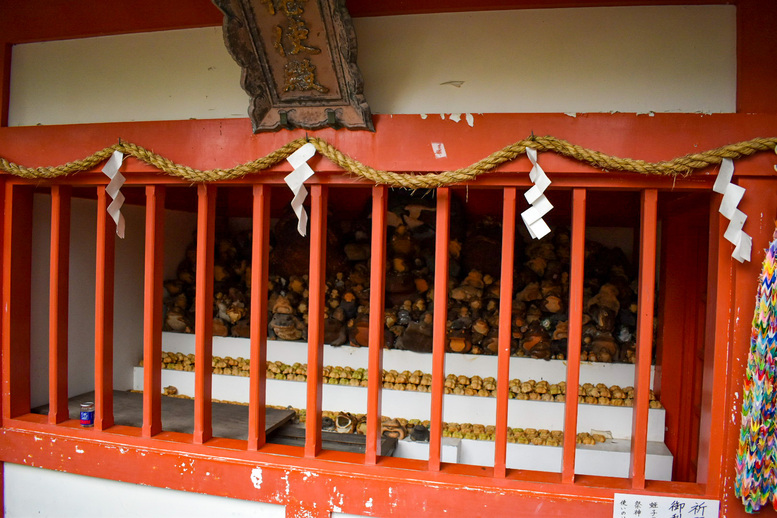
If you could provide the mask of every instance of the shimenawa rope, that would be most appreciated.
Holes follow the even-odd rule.
[[[528,146],[540,151],[551,151],[607,171],[621,171],[655,175],[686,176],[697,170],[719,164],[723,158],[738,159],[761,151],[774,150],[777,145],[777,137],[761,138],[730,144],[701,153],[690,154],[667,161],[655,162],[610,156],[604,153],[582,147],[552,136],[532,136],[507,146],[465,168],[437,173],[417,174],[407,174],[375,169],[352,158],[319,137],[296,139],[265,156],[230,169],[220,169],[200,170],[174,162],[137,144],[121,141],[80,160],[76,160],[62,165],[30,168],[18,165],[0,156],[0,171],[28,179],[51,179],[91,169],[109,158],[115,149],[133,157],[158,169],[168,175],[194,182],[205,182],[235,179],[267,169],[288,157],[297,149],[307,142],[311,142],[318,152],[346,171],[377,184],[415,189],[422,188],[434,188],[472,180],[482,174],[492,171],[501,164],[511,161],[525,153]]]

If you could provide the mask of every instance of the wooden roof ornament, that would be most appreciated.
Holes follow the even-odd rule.
[[[363,80],[356,63],[357,51],[355,31],[344,0],[212,0],[224,15],[223,24],[225,45],[242,69],[241,85],[251,98],[248,112],[253,124],[254,133],[294,128],[317,129],[326,127],[374,130],[371,113],[363,94]]]

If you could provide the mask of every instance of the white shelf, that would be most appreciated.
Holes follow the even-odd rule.
[[[555,402],[508,400],[508,427],[562,429],[564,420],[564,404]],[[632,408],[582,404],[578,408],[578,432],[589,432],[593,429],[610,431],[614,438],[627,439],[631,438]],[[496,398],[490,397],[462,396],[447,394],[443,402],[443,420],[447,422],[490,424],[495,424],[496,408]],[[382,415],[424,420],[431,418],[431,398],[429,393],[406,391],[382,390]],[[367,388],[323,384],[322,405],[324,410],[367,413]],[[306,408],[306,384],[301,382],[267,379],[266,404]],[[240,402],[248,402],[250,381],[248,377],[220,375],[213,375],[212,398]],[[192,372],[163,369],[162,374],[162,386],[174,385],[180,394],[194,396],[194,376]],[[648,419],[648,441],[664,441],[665,409],[650,409]],[[143,367],[134,367],[134,387],[137,391],[143,389]]]
[[[576,474],[627,478],[630,459],[630,441],[614,440],[592,446],[578,445],[576,449],[575,468]],[[550,472],[561,472],[563,448],[558,447],[530,445],[507,443],[506,466],[510,468]],[[494,466],[495,445],[494,441],[442,438],[441,461],[484,466]],[[673,457],[664,444],[659,442],[648,442],[645,475],[648,480],[671,481]],[[429,444],[414,442],[406,439],[398,442],[394,453],[396,457],[426,460],[429,454]]]
[[[567,362],[556,360],[551,361],[528,358],[510,357],[510,378],[545,380],[551,383],[557,383],[566,379]],[[634,384],[634,364],[582,362],[580,370],[580,383],[601,383],[626,387]],[[450,353],[446,355],[445,374],[488,377],[497,375],[497,356]],[[432,373],[432,359],[430,354],[383,349],[383,368],[387,370],[420,370],[427,373]],[[359,348],[348,346],[334,347],[326,345],[324,349],[323,361],[325,365],[368,368],[368,348]],[[269,340],[267,344],[267,361],[279,361],[289,364],[307,362],[307,342],[301,342]],[[237,338],[213,337],[213,355],[249,358],[250,354],[249,339]],[[162,350],[190,354],[194,353],[194,334],[164,332]],[[651,388],[653,385],[654,370],[651,366]]]
[[[578,432],[609,431],[614,439],[595,446],[578,445],[576,452],[576,474],[628,477],[632,415],[633,408],[582,404],[578,408]],[[508,427],[562,430],[564,421],[564,404],[555,402],[508,400]],[[673,457],[664,444],[666,413],[664,409],[650,409],[648,414],[646,477],[651,480],[671,480]],[[448,394],[443,399],[443,421],[495,425],[496,399],[491,397],[464,396]],[[562,448],[509,443],[507,447],[507,466],[511,468],[555,472],[561,471]],[[389,416],[425,420],[431,416],[431,398],[429,393],[406,391],[383,390],[381,414]],[[443,461],[485,466],[493,465],[494,442],[443,438],[441,457]],[[542,380],[555,383],[565,380],[567,364],[563,361],[550,361],[512,357],[510,361],[510,378]],[[323,410],[367,413],[367,388],[325,384],[322,393]],[[634,384],[634,366],[629,364],[585,363],[580,367],[580,383],[628,386]],[[498,359],[494,356],[459,354],[446,354],[446,374],[496,376]],[[306,383],[282,380],[267,379],[266,404],[306,408]],[[383,368],[387,370],[432,372],[431,355],[397,350],[383,350]],[[212,397],[220,400],[248,402],[250,379],[246,377],[213,374]],[[334,347],[326,345],[323,352],[323,364],[367,368],[368,348]],[[267,341],[267,359],[290,364],[307,362],[307,342]],[[213,337],[213,355],[250,358],[249,339]],[[194,396],[194,373],[164,369],[162,373],[162,386],[174,385],[182,395]],[[163,351],[194,354],[194,334],[163,333]],[[428,459],[428,444],[404,440],[399,442],[394,455],[401,458]],[[134,367],[134,389],[143,390],[143,367]],[[651,387],[654,372],[651,368]]]

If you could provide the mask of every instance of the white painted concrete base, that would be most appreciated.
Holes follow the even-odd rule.
[[[90,517],[135,518],[139,516],[146,518],[206,518],[219,517],[242,518],[285,518],[285,506],[247,501],[133,484],[60,472],[20,465],[5,463],[3,467],[4,495],[4,517],[9,518],[27,518],[33,516],[44,518],[77,518]]]

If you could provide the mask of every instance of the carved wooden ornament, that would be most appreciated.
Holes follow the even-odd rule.
[[[356,63],[357,47],[354,28],[344,0],[212,0],[224,14],[223,26],[225,43],[232,56],[242,68],[242,86],[251,98],[249,113],[255,133],[290,128],[317,129],[327,127],[374,130],[370,110],[363,95],[363,81]]]

